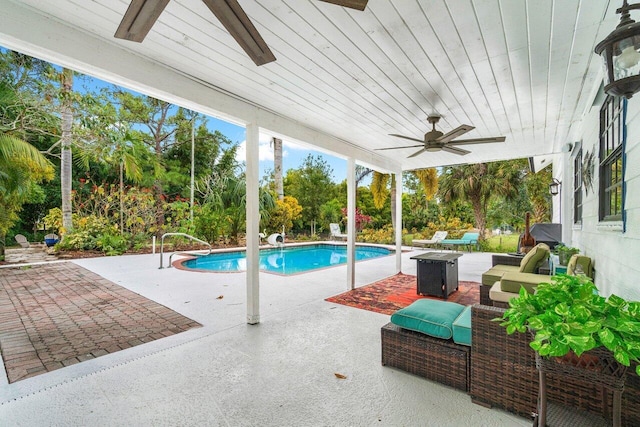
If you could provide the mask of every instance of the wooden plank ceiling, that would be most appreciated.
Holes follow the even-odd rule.
[[[201,0],[171,0],[141,45],[112,37],[129,3],[125,0],[21,0],[35,13],[39,13],[200,80],[296,121],[369,150],[411,144],[387,135],[393,133],[421,138],[430,128],[426,117],[433,113],[443,116],[438,126],[444,133],[464,123],[477,127],[463,139],[506,135],[506,143],[466,146],[472,153],[464,156],[443,152],[427,152],[413,158],[407,158],[416,148],[375,152],[399,161],[403,170],[459,163],[470,163],[552,153],[571,140],[571,127],[590,107],[594,95],[592,88],[601,75],[599,58],[593,54],[593,46],[616,26],[615,5],[607,1],[579,0],[370,0],[364,13],[315,0],[240,0],[240,3],[278,60],[257,68]]]

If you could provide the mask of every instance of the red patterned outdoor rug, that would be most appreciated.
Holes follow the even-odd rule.
[[[417,276],[400,273],[369,285],[364,286],[326,299],[326,301],[336,303],[389,315],[419,299],[425,298],[443,300],[442,298],[421,295],[417,295]],[[447,301],[454,302],[465,305],[471,305],[479,302],[480,283],[460,280],[458,290],[449,295]]]

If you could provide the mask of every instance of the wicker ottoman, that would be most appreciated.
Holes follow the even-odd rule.
[[[470,347],[454,343],[453,340],[447,340],[431,337],[422,333],[412,331],[401,328],[389,322],[381,330],[382,352],[382,365],[397,368],[405,371],[467,392],[469,388],[470,364]]]

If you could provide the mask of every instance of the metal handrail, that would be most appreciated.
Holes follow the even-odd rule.
[[[159,269],[163,269],[163,257],[164,241],[165,237],[170,236],[182,236],[206,245],[209,247],[208,253],[202,255],[207,255],[211,253],[212,249],[211,245],[207,242],[194,237],[185,233],[175,232],[167,233],[163,234],[161,238],[160,261],[160,265]],[[177,254],[200,255],[200,253],[194,253],[200,251],[194,251],[190,252],[175,252],[170,255],[168,268],[172,268],[171,261],[173,256]]]

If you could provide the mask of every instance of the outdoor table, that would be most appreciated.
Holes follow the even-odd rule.
[[[447,299],[448,295],[458,289],[458,258],[464,254],[456,252],[451,253],[439,252],[429,252],[409,258],[417,261],[417,293],[421,295],[435,296]]]

